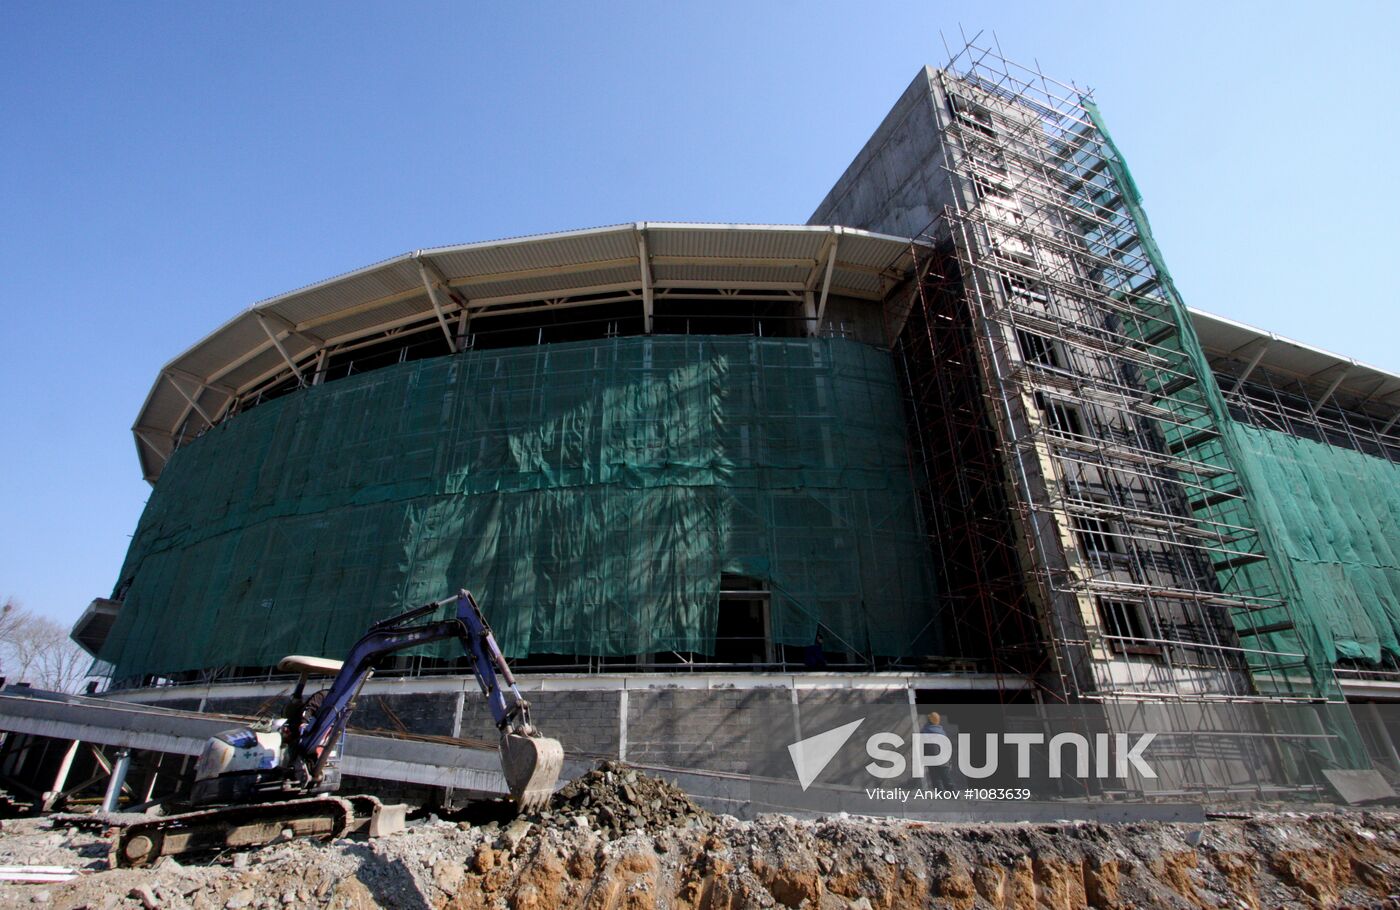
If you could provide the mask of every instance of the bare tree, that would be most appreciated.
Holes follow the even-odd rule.
[[[30,620],[31,616],[28,610],[24,608],[18,599],[12,596],[7,596],[0,608],[0,647],[4,646],[14,638]]]
[[[39,687],[55,691],[76,693],[82,690],[93,661],[91,656],[73,641],[62,627],[48,620],[42,620],[57,630],[59,635],[51,640],[49,646],[40,651],[34,670],[34,682]]]
[[[47,617],[39,616],[26,609],[14,597],[7,597],[0,609],[0,673],[13,682],[27,682],[37,687],[57,691],[78,692],[87,677],[91,659],[68,635],[65,628]]]

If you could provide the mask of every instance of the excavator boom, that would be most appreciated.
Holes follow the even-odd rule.
[[[370,796],[334,797],[340,781],[339,763],[345,732],[356,696],[379,662],[395,651],[457,637],[471,660],[474,674],[500,734],[499,750],[504,780],[519,811],[536,811],[548,804],[562,769],[563,749],[559,741],[542,736],[530,720],[529,703],[523,698],[490,628],[472,594],[462,589],[458,594],[374,624],[352,648],[343,662],[300,656],[285,658],[279,667],[301,673],[279,728],[227,730],[210,740],[199,760],[191,802],[206,809],[129,825],[114,841],[113,858],[121,865],[147,865],[158,857],[221,846],[251,845],[265,834],[273,839],[283,831],[334,838],[353,830],[375,830],[402,823],[402,807],[386,807]],[[317,697],[307,698],[304,688],[311,675],[334,675],[330,687]],[[450,605],[456,608],[451,619],[415,622]]]

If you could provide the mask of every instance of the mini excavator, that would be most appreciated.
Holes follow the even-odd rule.
[[[375,796],[338,796],[345,731],[358,693],[383,658],[404,649],[457,637],[471,660],[475,677],[500,733],[499,751],[505,781],[518,811],[534,811],[548,804],[563,765],[562,744],[541,735],[530,720],[528,703],[522,696],[490,628],[472,594],[462,589],[458,594],[376,623],[353,647],[344,661],[302,656],[284,657],[277,669],[301,674],[282,717],[263,724],[221,732],[208,741],[197,761],[189,811],[128,825],[117,833],[112,850],[116,866],[146,866],[163,856],[264,844],[288,836],[313,836],[328,839],[362,831],[372,836],[401,828],[405,806],[384,806]],[[307,681],[311,676],[334,676],[329,688],[306,696]],[[416,622],[452,604],[456,608],[453,619]]]

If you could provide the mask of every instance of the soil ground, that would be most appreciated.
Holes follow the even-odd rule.
[[[1400,907],[1400,813],[1390,811],[1272,812],[1193,825],[1150,823],[1108,825],[1095,823],[947,825],[841,816],[807,820],[773,815],[746,822],[697,809],[669,786],[613,765],[559,796],[549,812],[529,818],[453,822],[427,816],[399,834],[371,840],[295,841],[177,862],[167,857],[152,869],[111,869],[107,863],[108,837],[97,827],[64,816],[5,820],[0,835],[0,865],[61,865],[81,870],[77,878],[63,884],[0,884],[0,907],[206,910],[286,907],[430,910],[586,908],[862,908],[1170,908]]]

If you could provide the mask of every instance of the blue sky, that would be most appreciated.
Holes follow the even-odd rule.
[[[0,365],[0,592],[66,622],[111,588],[149,489],[140,478],[129,428],[161,365],[252,302],[414,248],[637,220],[803,222],[918,69],[945,58],[939,32],[994,30],[1006,54],[1092,88],[1136,177],[1178,284],[1192,304],[1397,371],[1394,266],[1400,196],[1392,160],[1400,137],[1392,91],[1400,81],[1400,3],[900,3],[268,4],[0,3],[0,295],[7,352]]]

